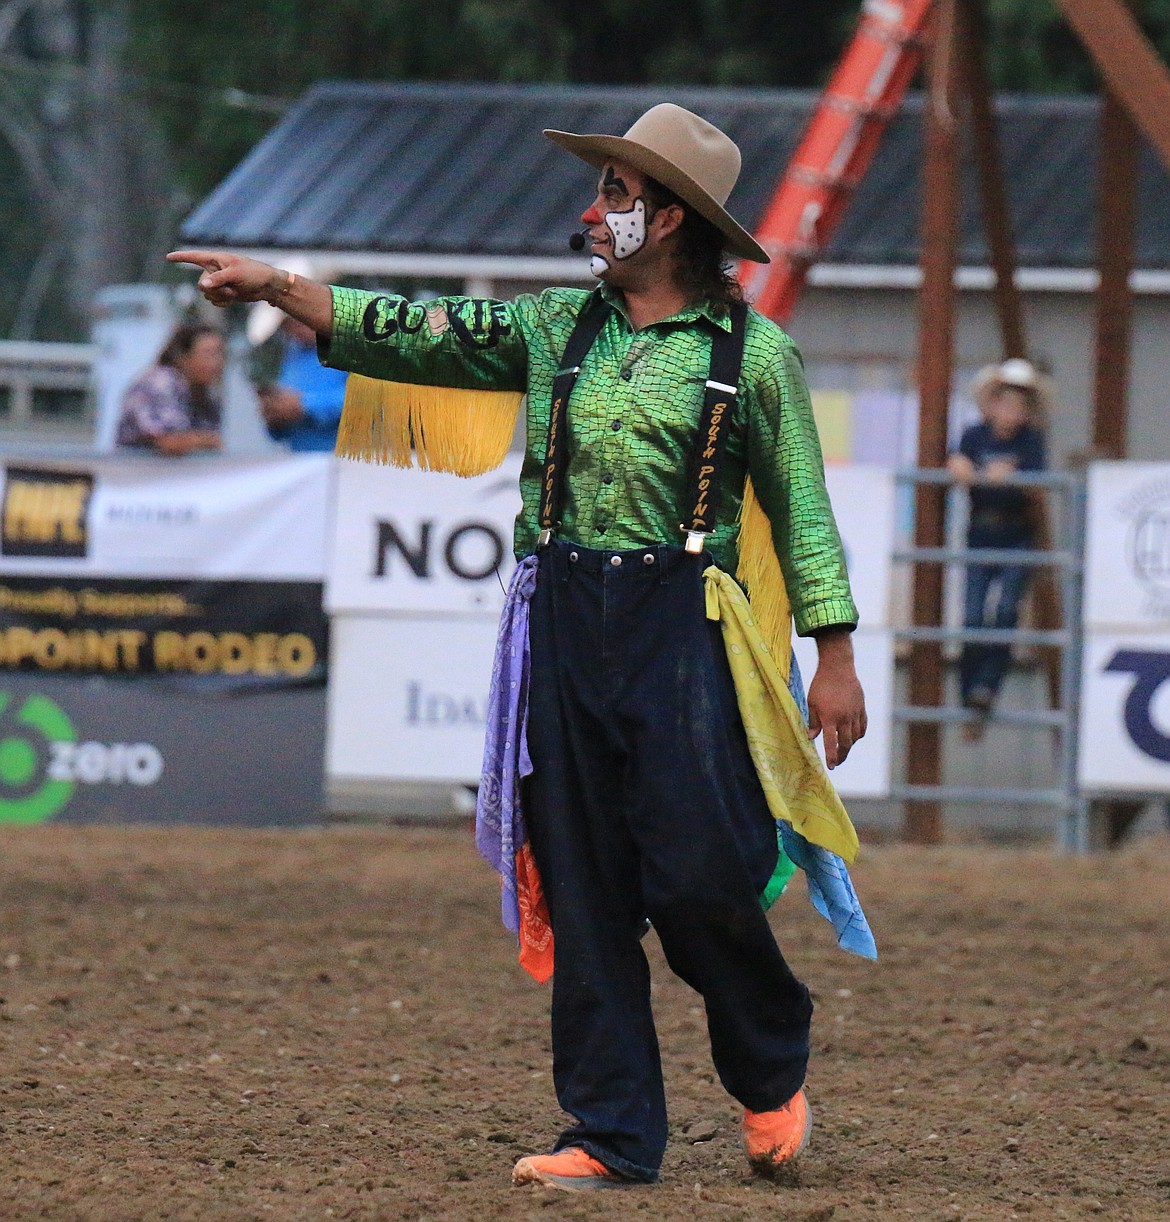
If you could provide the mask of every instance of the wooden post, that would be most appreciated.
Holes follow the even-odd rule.
[[[958,239],[959,145],[956,111],[955,0],[940,0],[928,60],[929,89],[925,109],[921,254],[923,279],[920,302],[919,381],[920,396],[918,466],[937,469],[945,464],[948,414],[953,370],[954,282]],[[912,706],[939,707],[943,702],[942,648],[938,643],[914,642],[910,654],[909,701]],[[939,785],[941,777],[941,733],[938,724],[911,723],[908,733],[907,781],[912,785]],[[915,546],[940,548],[944,541],[945,487],[921,484],[916,495]],[[936,563],[915,565],[913,621],[916,626],[936,626],[941,622],[943,567]],[[940,809],[936,801],[908,801],[904,824],[905,838],[914,843],[939,843],[942,837]]]
[[[1099,140],[1098,225],[1098,256],[1100,280],[1097,296],[1096,341],[1096,366],[1093,425],[1093,452],[1111,459],[1123,459],[1127,453],[1129,372],[1130,362],[1132,299],[1129,287],[1136,223],[1137,180],[1140,149],[1136,125],[1111,89],[1102,98]]]
[[[986,27],[984,0],[960,0],[957,12],[964,81],[971,108],[970,115],[986,236],[995,278],[995,301],[1001,332],[1003,358],[1027,356],[1021,298],[1015,282],[1016,264],[1014,242],[985,53]]]
[[[1105,82],[1145,136],[1165,166],[1170,170],[1170,72],[1140,28],[1128,0],[1056,0],[1057,5],[1094,60]]]
[[[995,301],[1001,336],[1002,358],[1028,357],[1021,296],[1015,282],[1016,263],[1014,241],[985,52],[987,33],[984,0],[961,0],[959,11],[965,82],[970,100],[974,150],[979,173],[985,230],[995,278]],[[1060,629],[1063,617],[1058,587],[1051,569],[1041,568],[1036,570],[1031,586],[1031,602],[1037,628]],[[1045,491],[1033,489],[1030,495],[1035,535],[1034,547],[1051,551],[1052,533],[1048,501]],[[1060,649],[1045,646],[1040,651],[1050,707],[1060,706],[1062,673]]]
[[[1100,278],[1096,306],[1096,365],[1093,420],[1093,450],[1098,456],[1121,460],[1126,456],[1128,443],[1128,404],[1131,346],[1132,295],[1129,286],[1136,226],[1137,183],[1140,149],[1137,127],[1121,100],[1108,88],[1102,96],[1099,138],[1098,223],[1098,258]],[[1141,812],[1143,804],[1122,799],[1102,800],[1096,812],[1104,845],[1111,849],[1123,842],[1130,826]]]

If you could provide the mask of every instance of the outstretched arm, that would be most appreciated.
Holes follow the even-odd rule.
[[[165,256],[169,262],[193,264],[203,269],[197,286],[208,301],[218,306],[226,306],[235,302],[267,301],[312,328],[317,334],[327,337],[332,333],[333,319],[332,293],[329,287],[253,259],[232,253],[201,250],[179,250]]]

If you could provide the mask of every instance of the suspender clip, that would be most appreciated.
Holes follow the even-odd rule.
[[[551,528],[542,528],[538,535],[536,545],[537,549],[542,549],[548,546],[552,540],[553,532]]]
[[[704,549],[706,537],[712,532],[691,530],[682,527],[686,535],[685,548],[686,552],[692,554],[701,554]]]

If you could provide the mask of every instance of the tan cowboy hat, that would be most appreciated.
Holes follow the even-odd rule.
[[[1055,398],[1053,380],[1029,361],[1022,358],[1011,358],[999,364],[987,365],[980,369],[972,380],[970,391],[980,411],[984,412],[990,396],[1000,388],[1009,387],[1030,392],[1037,423],[1046,423],[1050,415]]]
[[[723,207],[738,177],[742,159],[737,145],[723,132],[694,113],[668,102],[654,106],[639,118],[622,137],[600,134],[578,134],[546,129],[543,135],[598,169],[609,161],[622,161],[661,183],[715,226],[725,236],[728,253],[763,264],[771,261],[768,254]]]

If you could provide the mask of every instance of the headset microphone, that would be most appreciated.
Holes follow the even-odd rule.
[[[568,244],[571,250],[578,252],[584,249],[586,242],[585,235],[588,231],[588,227],[580,232],[575,232],[568,238]]]

